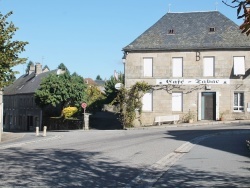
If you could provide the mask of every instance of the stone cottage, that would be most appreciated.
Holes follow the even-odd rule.
[[[127,46],[123,48],[125,60],[125,86],[129,88],[138,81],[144,81],[153,86],[152,90],[145,94],[142,100],[143,103],[142,124],[147,125],[153,124],[156,116],[179,115],[180,119],[190,113],[194,115],[195,121],[206,120],[218,120],[223,116],[226,120],[245,119],[250,118],[250,56],[250,37],[248,37],[239,30],[239,26],[218,11],[211,11],[207,12],[167,13],[158,21]]]

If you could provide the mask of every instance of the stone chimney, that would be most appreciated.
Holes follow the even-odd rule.
[[[28,73],[30,74],[35,71],[35,67],[33,63],[29,66],[29,72]]]
[[[41,73],[42,73],[42,65],[40,63],[36,63],[35,68],[35,74],[37,75]]]

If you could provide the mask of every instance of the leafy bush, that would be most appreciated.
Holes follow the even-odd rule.
[[[117,103],[119,104],[120,114],[120,120],[123,125],[124,129],[127,127],[133,127],[133,122],[136,118],[136,111],[138,111],[140,115],[142,111],[142,105],[143,105],[141,100],[143,96],[146,92],[151,90],[152,88],[148,83],[144,82],[137,82],[129,89],[125,89],[127,88],[123,87],[119,90],[117,95],[115,99],[113,100],[111,104],[115,104]],[[141,122],[140,117],[139,118],[140,124]]]
[[[62,112],[64,117],[66,118],[70,118],[71,117],[78,111],[76,107],[67,107],[65,108],[64,108]]]

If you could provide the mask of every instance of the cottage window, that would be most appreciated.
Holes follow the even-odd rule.
[[[204,57],[203,62],[203,76],[214,76],[214,57]]]
[[[142,99],[142,105],[143,103],[142,110],[143,111],[152,111],[153,109],[153,102],[152,95],[153,97],[152,92],[147,92],[149,93],[145,93]]]
[[[143,59],[144,61],[144,77],[152,77],[153,75],[153,59],[151,58],[145,58]]]
[[[21,129],[22,126],[22,115],[19,115],[19,125]]]
[[[240,92],[235,92],[234,95],[234,111],[237,112],[243,112],[244,110],[244,93]]]
[[[173,77],[182,77],[183,75],[183,58],[173,58],[172,61],[172,71]]]
[[[234,75],[245,75],[245,57],[234,57]]]
[[[180,92],[175,92],[173,93],[172,94],[172,111],[180,111],[178,112],[182,111],[183,101],[183,94]]]
[[[168,34],[174,34],[174,30],[173,29],[169,29],[171,30],[168,30]]]
[[[209,30],[209,32],[215,32],[215,28],[214,27],[210,27]]]

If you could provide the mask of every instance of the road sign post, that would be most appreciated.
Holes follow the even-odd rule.
[[[84,114],[85,114],[85,110],[87,106],[87,104],[86,103],[82,103],[81,106],[84,110]]]
[[[86,114],[85,112],[87,105],[86,103],[82,103],[81,106],[84,110],[83,117],[83,129],[85,130],[89,130],[89,114]]]

